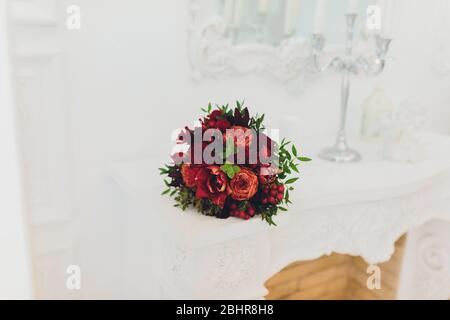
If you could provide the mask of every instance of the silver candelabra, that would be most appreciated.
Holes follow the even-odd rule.
[[[354,31],[357,14],[351,13],[345,15],[347,29],[346,34],[345,56],[333,58],[329,63],[322,65],[319,61],[319,57],[322,53],[325,42],[325,38],[323,34],[313,34],[311,41],[313,52],[313,59],[314,67],[320,72],[324,72],[334,68],[342,73],[341,90],[341,109],[340,126],[335,146],[322,150],[319,156],[326,160],[343,163],[360,161],[361,157],[360,153],[350,148],[347,143],[346,134],[345,130],[350,88],[350,75],[363,72],[370,76],[375,76],[381,73],[384,69],[386,61],[386,55],[389,49],[391,39],[377,35],[375,39],[376,43],[376,54],[375,58],[371,60],[361,56],[355,57],[353,54],[353,43]]]

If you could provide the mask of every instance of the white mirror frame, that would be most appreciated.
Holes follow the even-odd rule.
[[[311,50],[309,40],[290,38],[283,41],[278,47],[257,43],[235,45],[224,35],[227,29],[225,20],[219,15],[209,14],[202,9],[201,0],[190,0],[189,11],[192,18],[189,30],[189,47],[188,52],[192,70],[192,79],[197,80],[227,76],[239,76],[251,74],[255,74],[267,76],[286,85],[290,88],[301,89],[313,73],[310,62]]]

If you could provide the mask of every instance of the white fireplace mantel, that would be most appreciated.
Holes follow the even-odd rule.
[[[131,160],[115,162],[110,165],[111,174],[120,186],[130,205],[124,209],[124,219],[133,219],[133,213],[126,208],[139,208],[148,220],[147,237],[149,252],[154,258],[155,263],[149,271],[149,280],[156,289],[155,297],[171,298],[212,299],[256,298],[264,296],[267,292],[263,284],[272,275],[290,263],[299,260],[311,260],[334,252],[362,257],[369,263],[375,264],[389,260],[394,250],[394,244],[403,234],[433,219],[450,220],[450,136],[435,134],[423,134],[425,159],[415,164],[393,163],[382,159],[378,145],[359,143],[354,144],[365,156],[362,163],[342,165],[323,162],[315,156],[319,147],[325,146],[330,139],[312,139],[301,144],[303,154],[312,157],[313,161],[303,165],[297,187],[291,196],[294,203],[287,212],[281,213],[275,220],[277,227],[269,226],[258,218],[247,221],[232,218],[221,220],[201,215],[191,210],[183,212],[173,206],[173,200],[159,195],[163,187],[157,168],[165,161],[152,157],[141,157]]]

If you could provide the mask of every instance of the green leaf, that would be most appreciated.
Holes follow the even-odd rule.
[[[296,145],[292,145],[292,153],[296,158],[297,156],[297,150],[295,146]]]
[[[239,170],[241,170],[239,166],[227,163],[228,164],[225,164],[220,167],[221,171],[222,171],[227,174],[227,175],[231,180],[235,175],[237,173],[241,171]]]
[[[281,143],[281,147],[279,148],[284,148],[284,147],[289,145],[291,142],[286,140],[287,139],[283,139]]]
[[[296,178],[292,178],[286,181],[285,184],[291,184],[297,181],[299,178],[298,177]]]
[[[170,192],[170,189],[169,189],[165,190],[165,191],[161,193],[161,195],[165,195]]]
[[[287,165],[286,164],[283,168],[283,172],[288,173],[286,174],[291,174],[291,170],[289,169]]]
[[[238,205],[238,209],[242,211],[246,211],[248,208],[248,201],[243,201]]]
[[[286,208],[282,207],[278,207],[279,210],[284,211],[288,211]]]
[[[291,162],[290,164],[290,168],[294,171],[298,173],[299,173],[299,171],[297,167],[294,163]]]
[[[169,173],[169,170],[168,170],[164,168],[159,168],[160,172],[160,175],[164,175]]]
[[[306,162],[312,161],[313,160],[307,157],[299,157],[297,158],[299,161]]]

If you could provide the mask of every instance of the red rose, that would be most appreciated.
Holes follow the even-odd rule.
[[[210,113],[209,118],[211,120],[216,120],[221,117],[222,117],[223,113],[221,110],[215,110]]]
[[[225,120],[217,120],[215,126],[215,128],[217,128],[222,131],[226,131],[225,130],[230,128],[231,127],[231,123],[229,121]]]
[[[236,173],[229,183],[229,188],[232,198],[238,201],[248,200],[254,196],[257,191],[258,187],[258,178],[255,173],[248,169],[243,167],[242,166],[240,171]]]
[[[210,199],[212,203],[222,208],[224,207],[225,201],[230,191],[227,188],[227,178],[225,173],[221,171],[219,166],[207,166],[209,167],[204,167],[199,170],[196,176],[196,184],[197,188],[196,193],[196,197],[202,199]]]
[[[202,167],[198,167],[188,164],[183,164],[181,168],[181,173],[183,180],[183,181],[187,187],[191,188],[195,187],[196,183],[196,178],[197,174],[201,168]]]
[[[222,131],[224,131],[229,128],[231,127],[231,123],[228,120],[224,119],[224,115],[223,111],[219,110],[214,110],[207,118],[205,122],[206,122],[208,127],[211,128],[216,128]]]

